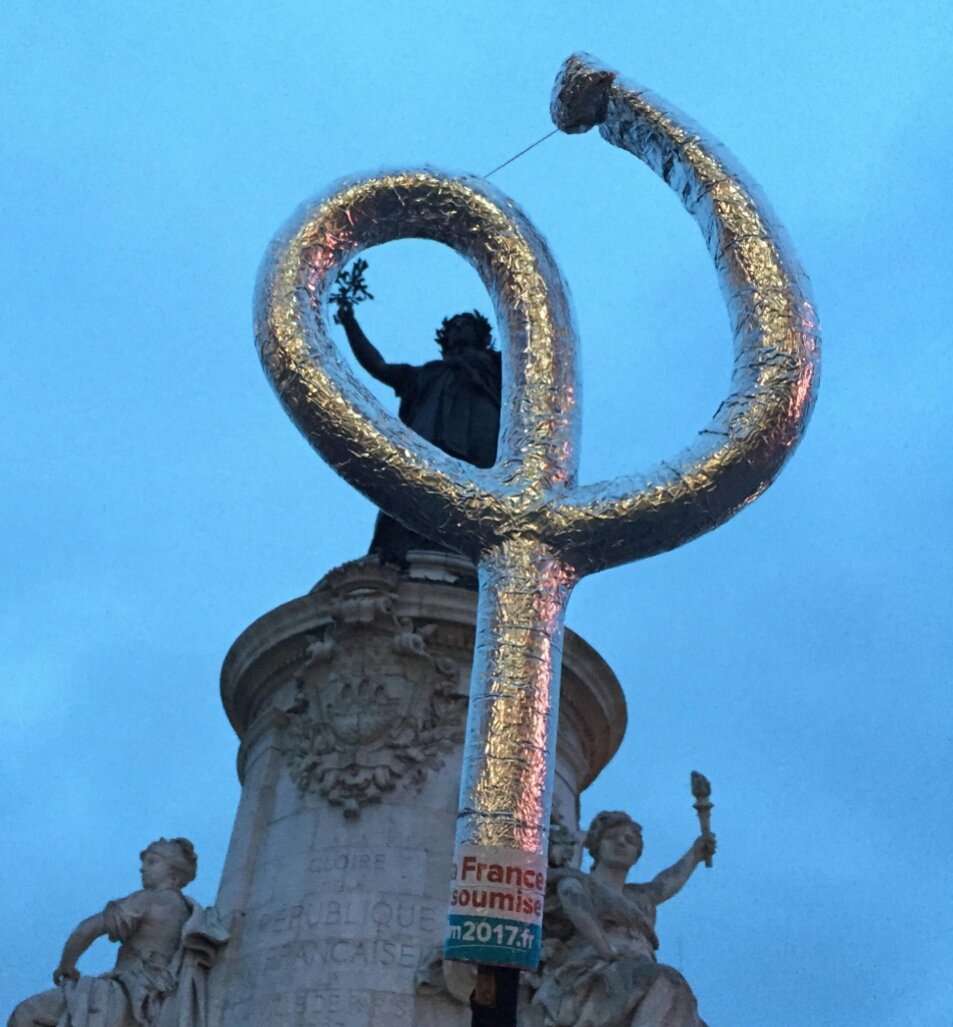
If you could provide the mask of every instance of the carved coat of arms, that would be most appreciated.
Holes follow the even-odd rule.
[[[394,617],[389,604],[381,601],[357,603],[351,598],[322,638],[312,639],[307,650],[308,658],[298,675],[298,693],[285,734],[287,762],[291,776],[301,790],[319,794],[349,817],[359,817],[361,806],[375,802],[402,783],[420,787],[431,770],[437,770],[463,740],[467,698],[460,688],[458,665],[450,658],[431,654],[428,643],[436,625],[415,626],[409,618]],[[360,632],[360,644],[336,645],[335,638],[352,630]]]

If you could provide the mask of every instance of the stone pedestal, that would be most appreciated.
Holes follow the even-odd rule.
[[[470,1013],[462,1002],[469,989],[469,967],[440,962],[448,892],[477,598],[472,564],[447,554],[418,553],[403,574],[368,557],[333,570],[307,595],[279,607],[252,624],[231,647],[222,672],[222,701],[241,741],[237,766],[243,789],[217,902],[232,931],[210,983],[211,1027],[466,1027]],[[625,704],[617,680],[605,662],[580,637],[566,631],[553,810],[569,826],[578,824],[578,797],[615,752],[625,730]]]

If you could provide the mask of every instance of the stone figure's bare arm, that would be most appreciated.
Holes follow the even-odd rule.
[[[642,886],[656,905],[665,902],[679,892],[688,880],[699,863],[715,853],[715,835],[707,834],[698,837],[688,851],[675,863],[658,874],[651,882]]]
[[[53,974],[54,984],[58,985],[65,980],[77,980],[80,975],[76,967],[76,963],[80,957],[96,939],[107,933],[107,929],[104,916],[100,913],[84,919],[72,932],[65,943],[59,964]]]

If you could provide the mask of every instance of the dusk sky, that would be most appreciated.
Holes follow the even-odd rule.
[[[822,324],[823,366],[818,405],[803,443],[770,491],[726,525],[672,553],[586,579],[573,594],[567,620],[615,669],[629,701],[629,730],[615,759],[583,797],[583,822],[603,808],[627,810],[645,826],[646,851],[632,878],[646,880],[681,854],[698,832],[688,781],[693,768],[711,778],[719,853],[659,915],[660,958],[684,971],[710,1027],[896,1027],[953,1025],[953,782],[951,778],[950,419],[953,18],[948,0],[624,2],[412,3],[86,2],[6,0],[0,20],[4,336],[0,652],[3,684],[0,813],[6,855],[0,880],[0,1019],[23,997],[48,986],[66,936],[79,920],[138,887],[138,851],[156,835],[188,835],[201,856],[194,897],[213,902],[239,794],[235,738],[218,701],[218,672],[229,645],[250,622],[367,549],[375,513],[295,432],[260,369],[252,340],[251,295],[264,248],[294,208],[345,174],[423,165],[482,175],[549,131],[550,85],[568,54],[583,49],[673,103],[730,148],[770,200],[810,277]],[[689,445],[728,392],[732,343],[713,268],[697,228],[661,179],[594,133],[553,137],[492,177],[546,236],[574,296],[584,384],[583,482],[647,469]],[[474,270],[436,243],[401,242],[365,252],[373,301],[359,309],[366,332],[388,358],[421,363],[436,356],[432,334],[444,315],[490,305]],[[101,939],[79,965],[85,973],[110,968],[115,948]]]

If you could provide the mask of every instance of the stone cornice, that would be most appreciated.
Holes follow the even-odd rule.
[[[394,568],[380,566],[374,558],[365,558],[342,565],[326,575],[310,593],[276,607],[252,623],[236,640],[225,658],[221,676],[221,695],[227,715],[247,751],[251,736],[258,737],[266,727],[257,721],[274,707],[276,693],[294,680],[308,660],[315,644],[333,649],[335,636],[354,640],[354,633],[368,632],[370,637],[395,632],[400,624],[433,624],[431,642],[441,652],[449,652],[462,668],[468,668],[472,652],[477,593],[451,581],[465,563],[456,557],[427,554],[426,580],[399,574]],[[561,691],[559,749],[573,767],[581,789],[591,783],[619,747],[626,727],[626,705],[619,682],[603,658],[580,636],[568,629],[565,634]],[[431,580],[443,571],[447,581]]]

